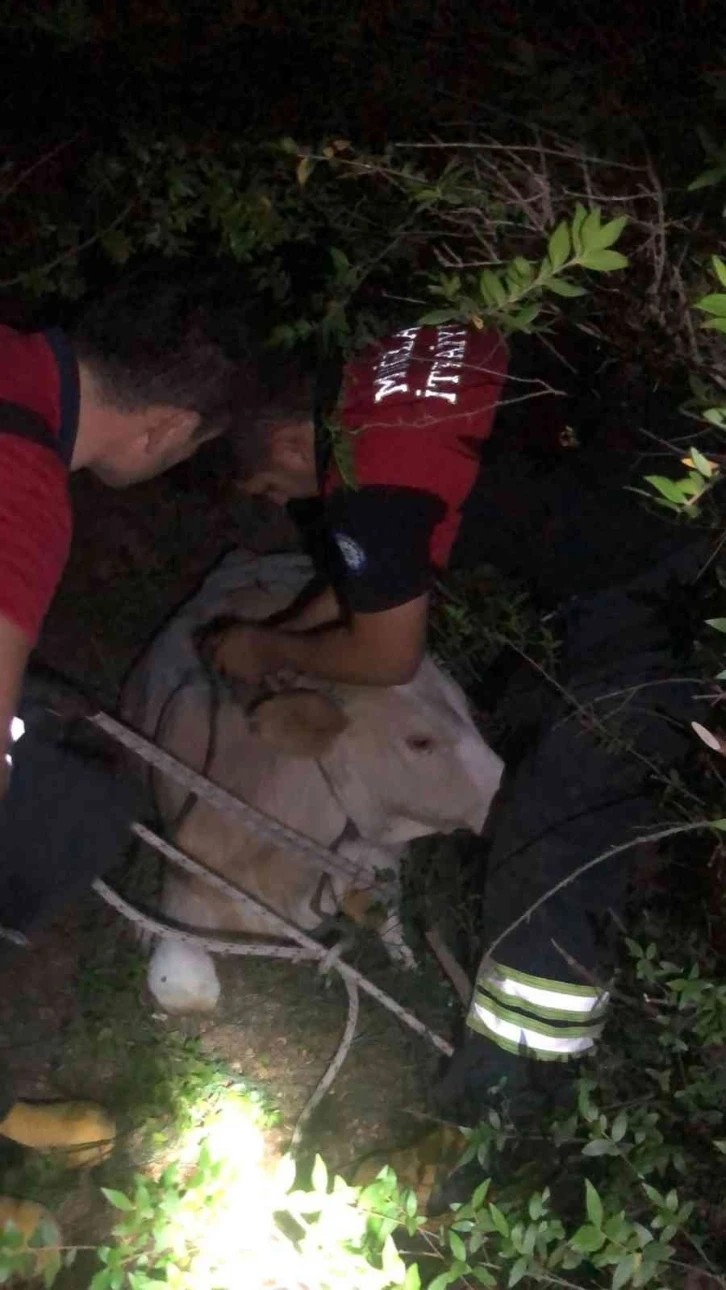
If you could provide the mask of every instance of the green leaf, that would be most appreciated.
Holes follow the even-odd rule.
[[[551,269],[555,272],[565,264],[570,253],[571,246],[569,229],[566,221],[562,221],[551,235],[548,241],[548,258]]]
[[[580,230],[580,234],[582,246],[585,253],[591,249],[597,249],[595,239],[601,231],[601,223],[600,210],[596,207],[589,211],[581,225]]]
[[[531,302],[512,315],[510,320],[518,329],[526,331],[541,312],[541,306],[533,302]]]
[[[391,1234],[386,1237],[381,1256],[382,1270],[388,1281],[399,1284],[404,1272],[404,1264]]]
[[[296,168],[296,178],[300,187],[305,186],[316,164],[313,158],[308,155],[301,157]]]
[[[455,1232],[450,1230],[448,1235],[449,1237],[449,1244],[454,1258],[462,1262],[466,1262],[467,1258],[467,1253],[465,1245],[460,1236]]]
[[[726,288],[726,264],[718,255],[712,255],[712,265],[721,284]]]
[[[485,1266],[480,1265],[471,1269],[470,1274],[473,1277],[482,1285],[490,1287],[496,1285],[496,1280],[492,1273]]]
[[[617,1149],[608,1139],[596,1139],[589,1142],[583,1147],[582,1156],[594,1157],[617,1154]]]
[[[581,231],[587,216],[586,208],[582,204],[578,202],[576,206],[571,228],[573,247],[576,255],[580,256],[584,248]]]
[[[586,249],[605,249],[614,244],[619,238],[628,220],[628,216],[622,216],[609,221],[598,230],[586,243]]]
[[[714,466],[696,447],[691,447],[689,451],[690,458],[695,468],[704,478],[709,479],[713,476],[714,470]]]
[[[403,1284],[403,1290],[421,1290],[421,1277],[417,1264],[411,1264],[407,1269]]]
[[[710,293],[703,297],[694,304],[694,308],[714,315],[720,318],[726,317],[726,293]]]
[[[562,297],[574,298],[586,294],[586,289],[563,278],[552,278],[544,284],[546,289]]]
[[[496,273],[488,269],[483,269],[480,275],[479,284],[479,290],[483,300],[488,304],[501,306],[507,303],[507,294],[499,277]]]
[[[497,1231],[504,1237],[509,1237],[510,1229],[508,1220],[496,1204],[490,1202],[489,1209],[489,1213],[492,1221]]]
[[[477,1210],[481,1208],[486,1197],[490,1184],[490,1179],[486,1179],[475,1189],[470,1202],[473,1209]]]
[[[688,187],[689,192],[697,191],[705,187],[714,186],[726,177],[726,165],[720,165],[720,166],[708,169],[700,174]]]
[[[635,1268],[635,1257],[632,1253],[627,1255],[619,1261],[615,1268],[612,1283],[612,1290],[620,1290],[632,1276]]]
[[[133,1201],[123,1193],[119,1191],[102,1187],[101,1190],[106,1199],[116,1208],[125,1212],[132,1212],[134,1208]]]
[[[643,1259],[644,1263],[653,1264],[667,1262],[674,1251],[674,1246],[662,1241],[652,1241],[644,1246],[643,1253]]]
[[[45,1250],[43,1257],[43,1264],[42,1279],[44,1287],[49,1290],[53,1285],[63,1264],[62,1256],[59,1250],[55,1249]]]
[[[338,276],[344,276],[350,269],[350,262],[345,252],[338,248],[330,248],[331,257]]]
[[[726,407],[713,407],[703,410],[701,413],[702,418],[721,429],[726,421]]]
[[[580,258],[580,264],[585,268],[598,272],[609,272],[626,268],[629,262],[627,258],[619,252],[606,249],[595,249],[591,251],[586,250]]]
[[[591,1223],[593,1224],[595,1228],[600,1229],[603,1221],[603,1209],[602,1202],[596,1189],[588,1178],[585,1180],[586,1196],[586,1210]]]
[[[327,1192],[328,1180],[328,1171],[324,1161],[320,1155],[316,1155],[312,1171],[311,1179],[313,1191],[318,1194],[324,1194]]]
[[[459,1273],[454,1269],[449,1269],[441,1274],[429,1283],[427,1290],[444,1290],[458,1279]]]
[[[575,1233],[568,1243],[570,1247],[580,1253],[592,1253],[599,1250],[605,1243],[607,1238],[598,1225],[587,1224],[580,1227]]]
[[[721,633],[726,634],[726,617],[718,617],[706,620],[705,619],[706,624]]]
[[[619,1143],[624,1136],[628,1126],[628,1119],[626,1111],[620,1111],[616,1116],[611,1127],[611,1136],[614,1142]]]
[[[722,333],[726,333],[726,317],[720,317],[718,318],[713,318],[703,324],[703,330],[715,330]]]
[[[534,269],[532,264],[525,257],[516,256],[509,267],[509,272],[515,276],[523,286],[531,284],[534,279]]]
[[[110,1268],[102,1268],[94,1275],[89,1285],[89,1290],[108,1290],[110,1283],[112,1274]]]
[[[510,1289],[519,1283],[527,1272],[528,1264],[528,1259],[525,1257],[519,1257],[511,1268],[507,1284]]]
[[[714,828],[720,831],[726,832],[726,818],[722,818],[717,820],[711,821],[709,823],[710,827]]]
[[[418,322],[420,326],[437,325],[450,321],[458,316],[454,309],[439,309],[430,311],[419,318]]]
[[[667,477],[657,476],[645,476],[645,482],[649,483],[669,501],[679,504],[683,504],[684,500],[684,496],[681,482],[672,480]]]

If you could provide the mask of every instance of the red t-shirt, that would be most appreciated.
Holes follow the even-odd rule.
[[[392,336],[346,366],[336,419],[345,430],[352,477],[348,485],[333,460],[327,468],[322,485],[327,527],[338,548],[344,568],[344,593],[351,609],[366,612],[384,610],[414,599],[429,587],[436,570],[446,565],[461,522],[461,508],[476,481],[479,463],[478,445],[490,436],[507,369],[507,349],[499,333],[452,324],[411,328]]]
[[[55,331],[26,335],[0,325],[0,612],[18,626],[34,644],[68,556],[72,526],[68,484],[68,472],[77,429],[79,396],[77,364],[62,333]]]

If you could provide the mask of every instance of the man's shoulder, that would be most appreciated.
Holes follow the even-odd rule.
[[[457,420],[495,409],[507,371],[508,353],[503,339],[496,331],[482,331],[462,323],[453,323],[436,326],[415,326],[393,334],[346,365],[339,413],[341,422],[349,427],[367,426],[387,429],[414,424],[428,426],[442,432],[456,428]]]
[[[11,418],[13,414],[19,426],[29,426],[32,417],[44,423],[48,434],[53,437],[57,436],[59,421],[59,377],[52,349],[42,332],[23,333],[9,327],[0,325],[0,404],[7,409],[5,416],[6,433],[10,431]],[[12,413],[13,408],[25,411],[25,418],[20,411]]]

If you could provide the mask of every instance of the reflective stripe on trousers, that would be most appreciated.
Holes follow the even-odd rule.
[[[590,985],[575,984],[534,976],[487,959],[480,968],[467,1019],[468,1026],[508,1051],[539,1060],[563,1060],[584,1054],[593,1047],[601,1032],[609,994]]]

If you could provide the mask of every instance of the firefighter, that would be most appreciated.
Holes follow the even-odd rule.
[[[204,441],[227,429],[243,383],[245,340],[235,329],[236,308],[210,284],[172,282],[148,273],[132,279],[88,309],[70,334],[55,329],[26,334],[0,326],[0,857],[0,955],[26,953],[14,948],[77,890],[121,856],[137,804],[135,790],[86,739],[70,738],[65,722],[48,714],[26,675],[29,659],[66,561],[71,535],[70,473],[85,468],[114,488],[148,479],[190,456]],[[104,1110],[89,1103],[35,1103],[18,1098],[7,1069],[0,1065],[0,1135],[31,1148],[66,1148],[68,1164],[94,1164],[111,1149],[114,1123]],[[24,1230],[37,1224],[37,1208],[5,1198],[0,1205],[0,1220],[12,1219]]]
[[[634,460],[617,435],[595,436],[581,450],[567,451],[567,426],[593,422],[598,402],[557,400],[538,373],[542,356],[524,348],[511,359],[500,335],[451,324],[406,328],[347,364],[331,397],[318,400],[326,416],[312,417],[313,391],[302,369],[283,363],[271,381],[269,401],[251,410],[237,437],[242,489],[282,505],[317,497],[316,542],[321,576],[308,598],[266,625],[232,624],[212,632],[204,648],[222,672],[251,681],[287,668],[315,677],[372,685],[404,684],[414,675],[424,649],[432,583],[448,562],[463,516],[466,520],[457,549],[465,557],[494,564],[528,583],[537,606],[554,614],[563,645],[558,689],[550,686],[511,717],[517,685],[493,672],[491,706],[509,707],[513,738],[500,749],[509,770],[496,816],[483,907],[484,953],[467,1019],[467,1034],[440,1086],[437,1104],[450,1117],[477,1119],[492,1088],[505,1081],[511,1097],[524,1109],[593,1051],[606,1017],[613,932],[624,904],[631,852],[626,850],[582,873],[581,866],[658,820],[653,795],[660,765],[670,766],[688,749],[688,721],[695,715],[690,691],[665,681],[679,672],[665,618],[652,606],[673,581],[692,579],[701,564],[701,534],[674,530],[643,508],[624,486]],[[528,908],[556,887],[530,915]]]

